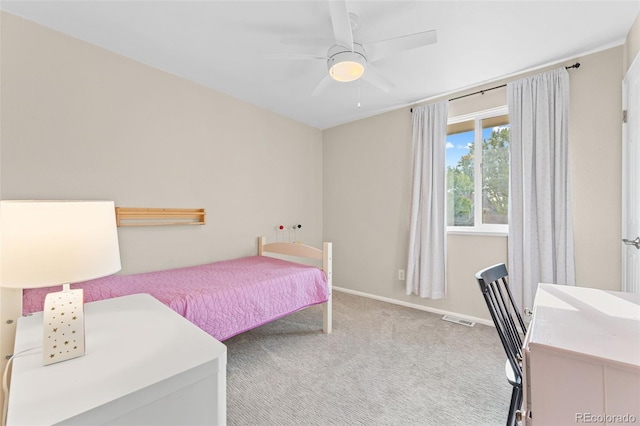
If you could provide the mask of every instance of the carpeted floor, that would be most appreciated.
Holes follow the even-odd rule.
[[[442,316],[334,291],[334,332],[328,336],[321,332],[322,315],[320,306],[311,307],[226,341],[228,352],[227,395],[228,425],[237,425],[463,425],[476,426],[505,424],[511,389],[504,375],[505,356],[494,328],[480,325],[471,328],[441,320]]]

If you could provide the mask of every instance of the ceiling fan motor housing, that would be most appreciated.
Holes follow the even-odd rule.
[[[366,57],[364,49],[360,44],[354,43],[354,50],[352,51],[347,47],[336,45],[329,49],[328,56],[327,65],[329,73],[334,80],[341,82],[347,82],[357,80],[363,75],[366,62]]]

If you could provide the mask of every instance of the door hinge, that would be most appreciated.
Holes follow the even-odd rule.
[[[622,113],[622,121],[623,123],[627,123],[627,110],[623,110]]]

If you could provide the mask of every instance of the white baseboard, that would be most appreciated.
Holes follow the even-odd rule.
[[[335,286],[331,289],[338,291],[372,299],[398,305],[441,315],[451,315],[459,318],[464,319],[488,326],[494,327],[493,321],[482,318],[475,317],[454,312],[429,307],[380,296]]]

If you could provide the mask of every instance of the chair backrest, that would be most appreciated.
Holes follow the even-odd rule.
[[[480,271],[475,275],[507,356],[513,370],[517,383],[520,384],[522,379],[522,366],[521,368],[523,338],[527,330],[521,315],[510,290],[507,280],[508,274],[505,264],[498,264]]]

